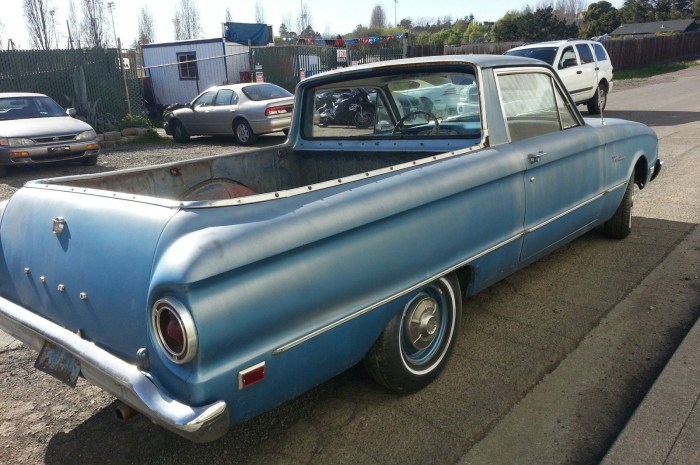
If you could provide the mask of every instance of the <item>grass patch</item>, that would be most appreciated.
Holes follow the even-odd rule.
[[[645,67],[627,70],[615,71],[614,74],[615,80],[619,80],[639,78],[646,78],[651,76],[673,72],[689,68],[700,64],[700,61],[696,60],[690,61],[681,61],[663,64],[656,64]]]

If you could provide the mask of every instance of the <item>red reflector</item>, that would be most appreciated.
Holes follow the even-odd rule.
[[[239,379],[239,389],[243,389],[263,380],[264,380],[265,376],[265,361],[260,363],[240,372],[238,377]]]

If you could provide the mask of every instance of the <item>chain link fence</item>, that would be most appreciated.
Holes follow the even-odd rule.
[[[117,49],[97,49],[93,50],[52,50],[0,51],[0,92],[29,92],[42,93],[51,97],[64,107],[76,108],[79,117],[93,126],[98,133],[113,130],[121,118],[128,114],[130,109],[132,114],[141,114],[143,110],[143,99],[141,87],[136,74],[137,58],[135,51],[123,53],[124,75],[120,69]]]

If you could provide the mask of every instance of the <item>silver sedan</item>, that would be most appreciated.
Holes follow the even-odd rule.
[[[258,135],[279,131],[287,133],[290,125],[294,99],[291,93],[275,84],[267,83],[243,83],[211,87],[182,108],[175,109],[166,113],[164,127],[167,134],[172,135],[175,141],[182,143],[187,142],[192,135],[234,135],[240,145],[249,145],[255,142]]]
[[[75,118],[76,110],[71,108],[65,110],[51,98],[42,93],[0,93],[0,176],[5,175],[8,166],[28,165],[76,160],[85,165],[95,165],[100,148],[95,131],[89,124]]]

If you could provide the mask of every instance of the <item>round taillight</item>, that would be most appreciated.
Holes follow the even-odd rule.
[[[194,357],[196,353],[196,332],[194,323],[189,313],[182,304],[172,299],[160,299],[153,305],[152,312],[152,321],[155,333],[159,344],[169,358],[176,363],[185,363],[191,361]]]

